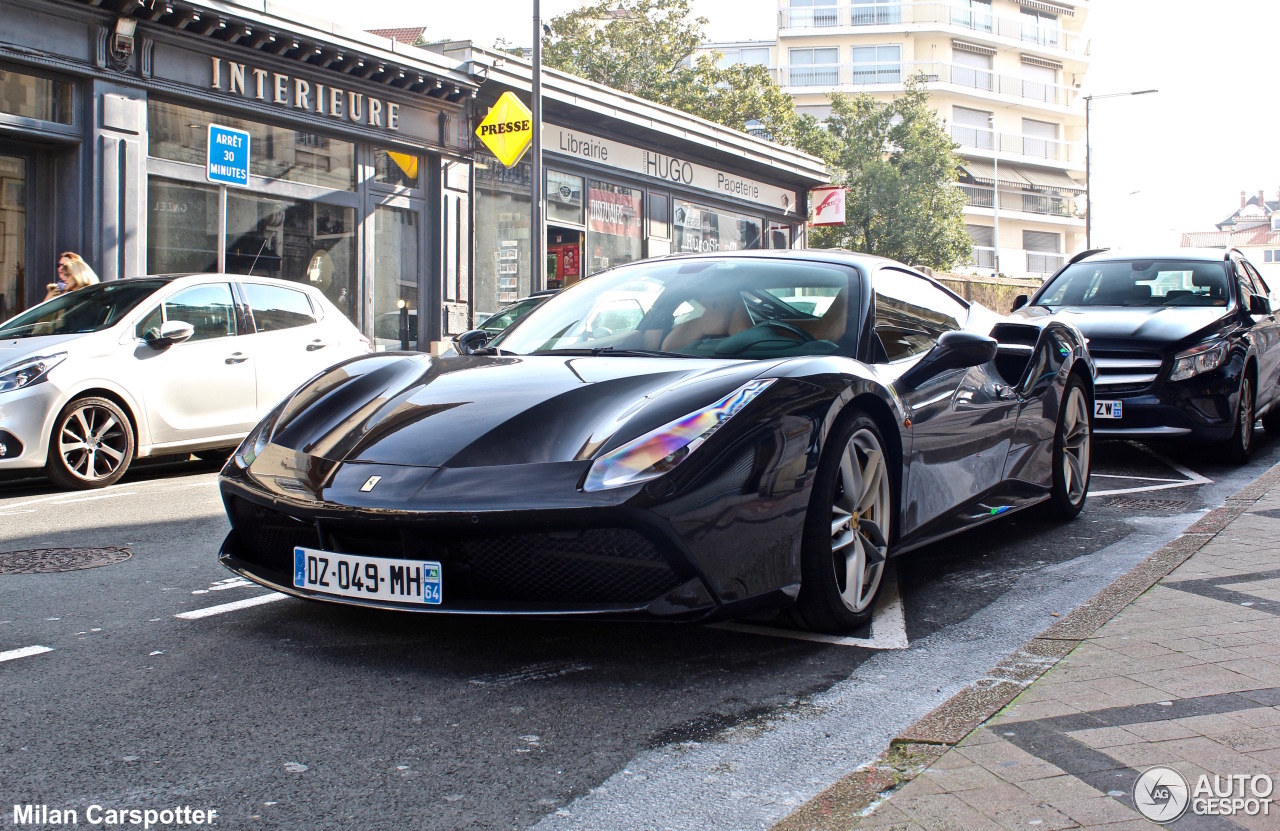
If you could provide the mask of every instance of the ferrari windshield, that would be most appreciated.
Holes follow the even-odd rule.
[[[102,330],[113,326],[156,290],[165,285],[167,281],[151,279],[113,281],[94,285],[61,295],[29,310],[0,325],[0,338],[15,338],[86,333]]]
[[[1223,262],[1184,260],[1133,260],[1076,263],[1069,266],[1048,285],[1035,304],[1048,307],[1073,306],[1090,306],[1187,307],[1226,306],[1229,298],[1227,280]]]
[[[554,296],[493,342],[500,351],[522,354],[557,352],[563,353],[662,354],[685,356],[750,359],[837,353],[853,355],[857,335],[848,324],[849,285],[855,273],[851,268],[834,264],[762,256],[757,258],[689,259],[654,260],[624,266],[590,277]]]

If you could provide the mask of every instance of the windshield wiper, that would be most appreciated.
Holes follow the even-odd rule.
[[[635,349],[607,346],[591,348],[538,350],[530,354],[545,355],[584,355],[597,357],[602,356],[642,357],[683,358],[694,357],[687,354],[655,350]]]

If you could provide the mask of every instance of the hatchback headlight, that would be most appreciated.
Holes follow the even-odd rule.
[[[64,360],[67,353],[63,352],[50,355],[25,358],[0,370],[0,393],[11,391],[27,387],[45,380],[48,372]]]
[[[1226,363],[1230,356],[1230,344],[1224,340],[1194,347],[1175,356],[1169,381],[1181,381],[1215,369]]]
[[[721,425],[744,407],[772,383],[773,379],[751,381],[713,404],[656,429],[598,458],[592,466],[583,485],[583,491],[592,492],[635,484],[656,478],[672,470],[709,438]]]

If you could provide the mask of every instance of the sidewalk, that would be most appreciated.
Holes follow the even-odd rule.
[[[1165,765],[1184,778],[1158,770],[1145,775],[1136,797],[1149,814],[1166,817],[1186,802],[1186,813],[1167,827],[1175,829],[1280,829],[1280,766],[1280,469],[1279,465],[1079,609],[1064,618],[991,673],[904,732],[876,762],[846,777],[776,826],[773,831],[903,831],[1096,828],[1111,830],[1157,828],[1135,806],[1135,783],[1148,768]],[[1207,806],[1221,811],[1235,804],[1234,815],[1201,816]]]

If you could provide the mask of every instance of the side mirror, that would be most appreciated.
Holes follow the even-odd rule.
[[[1025,294],[1020,294],[1015,297],[1012,305],[1011,312],[1022,308],[1028,304],[1029,300],[1029,296]]]
[[[485,346],[490,338],[489,333],[480,328],[462,333],[454,338],[454,344],[459,354],[464,355],[474,354]]]
[[[1251,295],[1249,313],[1252,315],[1266,316],[1272,313],[1271,303],[1267,298],[1260,295]]]
[[[998,348],[998,341],[986,336],[964,331],[949,331],[942,334],[934,347],[900,377],[896,385],[901,391],[909,391],[947,370],[980,366],[995,359]]]
[[[158,330],[154,329],[148,330],[144,336],[145,342],[152,348],[158,350],[166,349],[173,345],[183,342],[191,338],[194,333],[194,327],[189,323],[181,321],[166,321]]]

